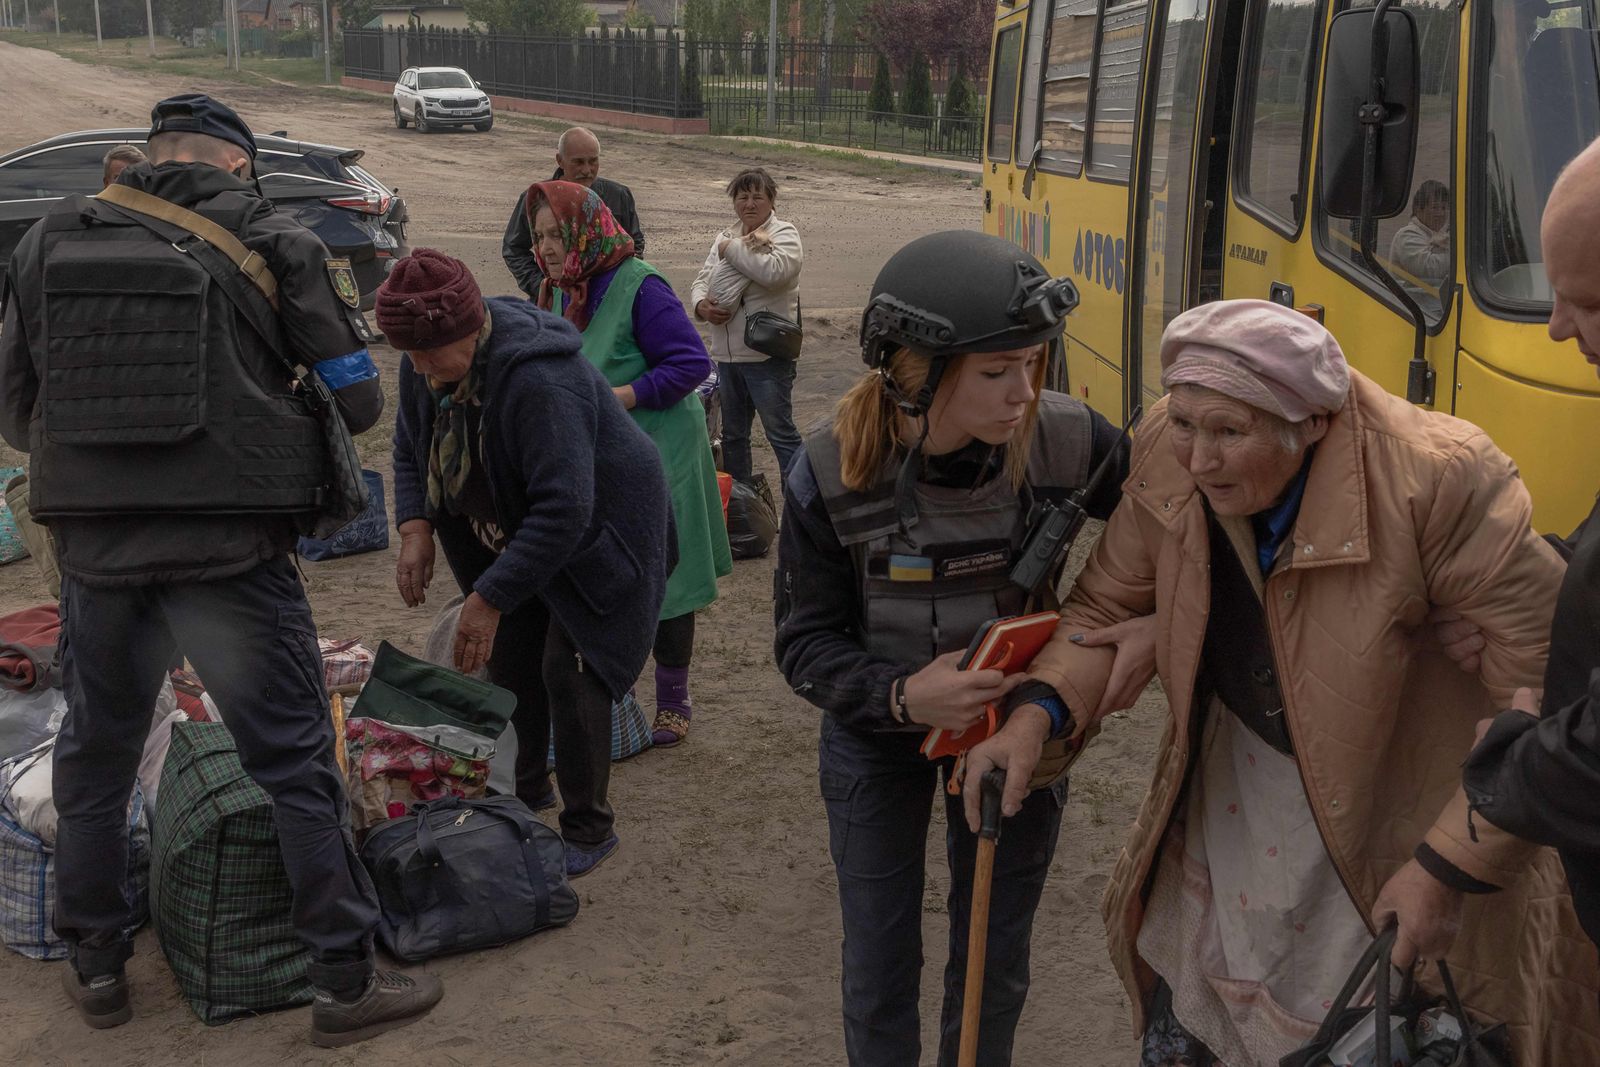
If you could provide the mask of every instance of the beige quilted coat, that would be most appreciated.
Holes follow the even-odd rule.
[[[1531,501],[1510,460],[1471,424],[1413,407],[1353,371],[1350,398],[1319,445],[1289,550],[1266,581],[1263,594],[1288,720],[1307,793],[1330,856],[1361,914],[1369,915],[1380,888],[1424,840],[1461,869],[1506,891],[1467,899],[1463,932],[1449,958],[1465,1002],[1479,1016],[1510,1024],[1519,1067],[1600,1065],[1600,976],[1594,947],[1581,933],[1557,857],[1469,817],[1458,774],[1478,720],[1505,706],[1515,686],[1539,686],[1563,563],[1530,529]],[[1115,867],[1103,903],[1110,954],[1131,998],[1138,1028],[1154,976],[1135,949],[1153,862],[1182,787],[1195,735],[1193,696],[1209,601],[1208,538],[1201,493],[1173,455],[1163,400],[1153,407],[1138,436],[1124,495],[1062,612],[1066,623],[1034,664],[1034,674],[1055,685],[1072,709],[1097,707],[1113,651],[1073,645],[1067,635],[1155,611],[1158,617],[1157,666],[1171,706],[1146,799]],[[1431,604],[1456,608],[1481,626],[1487,640],[1480,677],[1467,676],[1443,656],[1424,621]]]

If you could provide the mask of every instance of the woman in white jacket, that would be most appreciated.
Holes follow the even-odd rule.
[[[696,317],[710,323],[711,348],[720,376],[724,469],[736,479],[749,483],[753,478],[749,439],[754,414],[759,414],[765,434],[776,455],[781,475],[786,474],[801,440],[793,421],[791,396],[797,368],[794,360],[766,356],[744,344],[746,317],[762,309],[798,323],[798,290],[803,251],[797,228],[774,214],[777,190],[774,181],[763,168],[752,168],[739,173],[726,187],[739,221],[718,234],[693,285],[691,299]]]

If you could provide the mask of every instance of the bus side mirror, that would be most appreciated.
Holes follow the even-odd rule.
[[[1330,25],[1319,144],[1320,193],[1327,216],[1353,220],[1361,217],[1369,127],[1376,129],[1371,218],[1392,218],[1405,210],[1410,189],[1418,134],[1419,64],[1418,42],[1412,15],[1406,10],[1387,10],[1388,3],[1379,3],[1384,22],[1376,24],[1373,8],[1348,10],[1337,15]]]

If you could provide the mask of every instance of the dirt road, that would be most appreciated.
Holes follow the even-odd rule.
[[[843,1063],[838,1011],[839,917],[815,766],[816,710],[794,697],[771,664],[771,559],[740,563],[700,625],[694,677],[695,726],[687,745],[620,764],[611,781],[623,849],[604,869],[579,884],[583,910],[573,926],[501,949],[434,962],[448,994],[429,1022],[342,1054],[314,1054],[304,1042],[306,1011],[279,1013],[208,1030],[189,1012],[147,927],[131,963],[137,1018],[110,1033],[86,1031],[62,1002],[55,969],[0,951],[0,1063],[127,1064],[225,1061],[238,1067],[289,1062],[536,1063],[551,1065],[793,1065]],[[499,258],[500,234],[518,190],[547,172],[554,138],[550,124],[507,118],[489,134],[420,135],[394,129],[382,98],[291,89],[211,85],[76,65],[51,54],[0,44],[0,82],[27,104],[0,110],[0,153],[70,129],[144,124],[153,100],[196,87],[232,103],[256,129],[367,149],[366,166],[406,196],[414,244],[437,246],[468,261],[490,294],[514,288]],[[1106,960],[1098,911],[1100,891],[1142,790],[1161,710],[1149,696],[1132,716],[1111,725],[1076,772],[1060,845],[1035,926],[1032,993],[1017,1036],[1016,1064],[1109,1067],[1135,1061],[1124,999]],[[822,414],[859,370],[852,334],[869,282],[891,250],[926,231],[977,223],[978,195],[950,175],[885,176],[820,160],[776,166],[780,213],[796,222],[804,239],[808,340],[795,400],[802,425]],[[684,295],[713,235],[728,219],[722,185],[746,159],[665,138],[602,131],[605,171],[633,187],[648,238],[648,256]],[[432,617],[430,608],[404,609],[392,587],[394,551],[304,567],[321,631],[418,649]],[[925,1047],[934,1047],[946,935],[942,803],[929,841],[923,997]],[[0,568],[0,610],[15,610],[43,598],[30,563]],[[370,464],[387,473],[387,420],[360,442]],[[391,391],[397,356],[385,348],[378,353]]]

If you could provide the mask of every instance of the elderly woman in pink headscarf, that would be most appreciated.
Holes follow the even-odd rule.
[[[1335,338],[1315,320],[1264,300],[1203,304],[1171,322],[1159,351],[1166,390],[1139,430],[1123,497],[1063,609],[1063,624],[1030,671],[1058,691],[1075,720],[1065,729],[1089,735],[1119,652],[1079,642],[1084,633],[1154,612],[1155,659],[1171,711],[1142,810],[1110,879],[1103,907],[1111,953],[1145,1040],[1144,1063],[1270,1067],[1309,1039],[1376,930],[1396,922],[1395,965],[1448,957],[1468,1008],[1511,1026],[1521,1063],[1598,1062],[1593,951],[1585,952],[1554,857],[1469,817],[1458,774],[1479,717],[1540,677],[1562,562],[1530,529],[1530,499],[1510,460],[1474,425],[1408,404],[1349,367]],[[1004,811],[1015,810],[1052,721],[1042,708],[1026,704],[969,757],[968,777],[999,765],[1009,772]],[[1477,672],[1465,673],[1445,653],[1427,619],[1435,607],[1456,612],[1483,632]],[[977,789],[968,790],[975,830]]]

